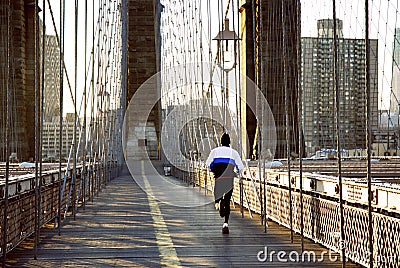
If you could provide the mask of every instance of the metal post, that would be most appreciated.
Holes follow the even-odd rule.
[[[81,174],[81,179],[83,183],[82,188],[83,186],[82,205],[84,210],[85,210],[86,198],[86,147],[87,134],[86,136],[87,112],[87,85],[86,81],[87,49],[87,10],[88,12],[87,5],[87,0],[85,0],[85,46],[84,59],[85,81],[83,94],[84,102],[84,110],[83,127],[82,131],[83,137],[82,155],[83,159],[83,164]]]
[[[9,172],[10,136],[10,128],[12,107],[11,84],[11,77],[10,73],[11,67],[11,38],[12,40],[11,31],[11,25],[12,21],[11,16],[12,9],[11,8],[11,0],[8,0],[6,6],[7,4],[7,55],[6,53],[7,61],[6,75],[7,83],[7,94],[6,107],[7,105],[6,114],[6,121],[5,132],[6,136],[5,145],[6,169],[5,180],[3,211],[3,227],[2,225],[3,232],[2,259],[2,267],[6,267],[6,261],[8,238],[8,196],[9,176]]]
[[[338,173],[339,195],[339,202],[340,224],[340,241],[339,245],[341,252],[342,267],[345,267],[345,250],[344,243],[345,245],[344,225],[343,202],[343,188],[341,170],[341,145],[340,138],[341,140],[340,129],[341,124],[340,119],[340,96],[339,92],[340,90],[339,79],[338,48],[337,26],[336,21],[336,2],[337,1],[333,0],[333,18],[334,36],[333,40],[334,50],[334,82],[335,96],[336,118],[336,132],[337,154]]]
[[[60,58],[60,99],[59,103],[60,107],[59,124],[60,122],[59,135],[60,140],[59,149],[59,175],[58,188],[59,194],[57,219],[58,235],[61,235],[61,211],[62,203],[61,205],[62,199],[62,188],[61,184],[62,172],[63,148],[63,90],[63,71],[64,49],[64,36],[65,14],[65,0],[60,0]]]
[[[258,88],[259,84],[259,63],[260,65],[259,56],[259,44],[258,27],[256,27],[256,23],[258,23],[257,16],[257,9],[258,1],[254,0],[252,3],[252,17],[253,43],[253,57],[255,74],[254,75],[255,79],[255,83]],[[260,197],[261,197],[261,158],[260,135],[260,121],[258,117],[256,129],[257,141],[258,161],[259,177]],[[259,101],[260,97],[259,95],[259,91],[257,91],[256,98],[256,116],[258,115]],[[263,219],[262,214],[263,216],[262,201],[261,203],[262,198],[258,198],[260,202],[261,218],[261,224],[263,224]]]
[[[262,171],[263,161],[265,164],[263,157],[261,142],[262,142],[262,131],[263,123],[262,119],[263,117],[261,104],[262,94],[262,90],[263,86],[261,83],[262,69],[261,66],[263,65],[261,59],[261,47],[262,40],[260,43],[260,30],[259,32],[260,24],[259,14],[260,10],[260,2],[255,0],[255,12],[253,17],[258,25],[254,26],[258,29],[256,32],[257,36],[254,37],[255,42],[257,43],[257,52],[254,57],[257,57],[257,63],[259,73],[258,74],[257,84],[261,91],[257,89],[256,100],[257,127],[258,129],[257,141],[258,161],[259,184],[260,194],[259,192],[260,198],[259,197],[260,205],[260,215],[261,225],[264,225],[264,215],[262,192],[263,194],[262,185],[263,187],[262,178]],[[258,112],[261,108],[261,113]]]
[[[39,224],[38,213],[39,201],[40,203],[39,196],[39,192],[38,194],[39,188],[39,169],[38,165],[40,140],[39,139],[40,134],[39,129],[39,118],[40,96],[39,69],[39,23],[38,12],[39,14],[38,0],[36,0],[35,3],[34,10],[35,44],[35,225],[34,230],[35,234],[34,245],[34,259],[37,260],[37,248],[39,240],[38,232]]]
[[[78,118],[77,109],[77,49],[78,21],[78,10],[79,0],[75,0],[75,67],[74,72],[75,76],[74,89],[74,94],[75,98],[74,105],[74,118],[73,147],[73,165],[72,188],[72,211],[73,219],[76,220],[76,202],[77,204],[76,195],[76,186],[77,168],[76,170],[77,162],[77,148],[78,144],[77,133]]]
[[[239,68],[235,68],[235,81],[237,98],[237,113],[238,121],[237,119],[238,145],[238,152],[241,158],[243,158],[243,150],[242,133],[241,122],[242,118],[241,109],[241,74],[240,69],[241,65],[240,48],[240,40],[238,40],[236,44],[235,42],[234,49],[234,59],[238,61]],[[238,34],[240,39],[240,13],[236,11]],[[237,0],[236,3],[236,10],[238,10],[240,5],[239,4],[239,0]],[[232,8],[232,17],[234,16],[235,8]],[[233,28],[235,32],[235,21],[233,18]]]
[[[263,212],[264,232],[266,232],[268,224],[267,221],[267,207],[266,203],[267,201],[266,197],[267,189],[265,167],[266,156],[264,152],[262,155],[262,168],[260,174],[260,183],[263,182]],[[263,49],[263,40],[260,36],[259,49],[260,75],[260,86],[262,96],[262,100],[266,94],[266,90],[264,76]],[[263,25],[263,11],[262,0],[259,3],[258,11],[259,29],[260,33],[264,34]],[[260,152],[263,151],[264,145],[264,138],[263,125],[260,129],[260,145],[261,149]],[[265,108],[263,103],[264,102],[260,101],[261,107],[261,121],[264,125],[264,118]]]
[[[371,165],[371,126],[370,117],[371,113],[370,92],[370,51],[369,28],[369,5],[368,0],[365,0],[365,89],[366,111],[365,117],[366,119],[366,136],[367,158],[367,172],[368,194],[368,238],[369,246],[368,244],[369,256],[369,267],[372,268],[374,263],[373,260],[373,221],[372,214],[373,210],[372,205],[372,188]]]
[[[240,177],[239,183],[240,189],[240,210],[242,218],[244,217],[243,202],[243,177]]]
[[[45,27],[46,21],[46,15],[45,17],[46,11],[45,0],[42,1],[43,9],[43,24],[42,41],[41,64],[42,62],[41,71],[41,95],[39,92],[41,99],[39,106],[40,111],[39,114],[39,150],[39,180],[38,201],[39,199],[38,206],[38,222],[37,237],[40,238],[40,233],[42,209],[41,207],[42,199],[41,191],[42,189],[42,159],[43,137],[44,105],[44,96],[45,92],[44,89],[45,67],[45,45],[46,25]]]
[[[286,125],[286,144],[287,148],[286,153],[287,158],[288,174],[289,196],[289,205],[290,235],[290,239],[293,244],[293,224],[292,205],[292,201],[291,168],[291,158],[290,160],[291,154],[290,134],[289,113],[288,109],[289,103],[289,92],[287,84],[286,59],[286,49],[285,18],[285,10],[286,5],[284,0],[280,3],[282,4],[281,8],[282,32],[282,36],[283,70],[285,98],[285,103]]]
[[[92,3],[92,58],[92,70],[91,68],[92,74],[91,80],[92,94],[92,99],[91,124],[90,122],[91,128],[91,139],[90,166],[90,180],[89,184],[91,185],[90,196],[91,202],[93,203],[95,188],[95,184],[94,180],[96,175],[94,174],[95,170],[94,171],[95,163],[95,158],[94,145],[93,147],[94,141],[96,128],[95,127],[94,118],[93,113],[94,115],[95,94],[94,79],[94,67],[95,61],[94,57],[95,57],[94,51],[95,45],[95,33],[94,35],[95,28],[94,23],[95,25],[95,11],[94,13],[95,0],[93,0]]]
[[[298,32],[297,37],[297,71],[298,75],[297,79],[298,101],[297,106],[298,104],[298,115],[299,121],[298,119],[299,139],[299,161],[300,199],[300,225],[301,245],[301,249],[304,253],[304,215],[303,192],[303,160],[302,158],[304,154],[303,137],[303,125],[302,127],[303,120],[302,99],[303,93],[301,83],[301,75],[302,77],[301,68],[301,58],[302,54],[301,39],[301,1],[297,0],[296,5],[297,3],[297,28]]]

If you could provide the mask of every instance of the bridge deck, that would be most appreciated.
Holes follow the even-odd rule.
[[[185,188],[190,194],[210,201],[205,205],[191,208],[175,206],[157,201],[142,190],[129,174],[112,180],[93,202],[87,203],[85,211],[80,210],[75,221],[71,219],[66,220],[61,230],[62,235],[58,236],[56,230],[49,228],[42,230],[37,260],[33,259],[32,244],[28,241],[8,255],[7,265],[14,267],[159,267],[163,266],[174,267],[184,266],[227,267],[253,267],[257,266],[280,267],[287,267],[289,263],[279,262],[275,253],[272,262],[259,262],[256,255],[267,246],[269,252],[282,250],[294,257],[301,252],[299,237],[295,237],[294,244],[290,243],[289,233],[287,229],[269,221],[268,233],[263,233],[263,228],[255,219],[241,218],[237,207],[232,212],[230,222],[230,235],[221,235],[222,220],[214,209],[211,196],[204,196],[204,192],[189,187]],[[340,262],[332,262],[326,253],[323,262],[314,263],[298,262],[289,264],[294,267],[340,267]],[[314,250],[318,258],[326,249],[305,239],[305,250]],[[349,263],[346,267],[359,267]],[[152,175],[147,175],[150,181]],[[175,194],[170,192],[165,195]]]

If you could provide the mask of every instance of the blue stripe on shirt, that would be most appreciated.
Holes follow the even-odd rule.
[[[230,158],[214,158],[213,162],[210,165],[210,169],[212,169],[213,165],[216,164],[230,164],[234,166],[236,166],[236,164],[234,160]]]

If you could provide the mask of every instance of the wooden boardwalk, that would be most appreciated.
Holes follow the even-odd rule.
[[[301,254],[300,239],[296,235],[294,243],[290,243],[289,230],[270,222],[267,233],[263,233],[263,228],[256,219],[242,218],[237,208],[232,211],[230,222],[230,235],[222,235],[221,230],[223,221],[215,210],[210,196],[204,196],[204,192],[190,187],[185,188],[189,195],[193,196],[198,200],[208,200],[205,205],[190,208],[161,202],[144,191],[128,173],[111,181],[93,202],[86,205],[85,212],[81,207],[75,221],[71,219],[65,220],[59,237],[53,228],[44,228],[41,233],[41,242],[38,248],[37,260],[33,259],[32,244],[28,241],[8,255],[7,263],[8,267],[189,267],[289,267],[341,267],[338,255],[332,255],[339,260],[333,263],[325,253],[322,263],[318,260],[309,262],[295,261],[290,261],[288,254],[293,258]],[[257,255],[263,258],[265,254],[258,254],[267,247],[269,253],[283,251],[287,253],[281,258],[289,262],[278,261],[277,253],[273,255],[273,259],[262,262],[258,260]],[[305,239],[305,249],[315,251],[317,260],[326,249]],[[146,180],[153,181],[157,175],[145,168],[140,171],[146,174]],[[165,195],[174,196],[175,192],[166,192]],[[350,263],[346,267],[359,267]]]

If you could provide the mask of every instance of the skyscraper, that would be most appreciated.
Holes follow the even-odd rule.
[[[302,71],[304,135],[307,153],[310,154],[321,148],[336,148],[336,118],[334,80],[333,25],[333,20],[326,19],[318,21],[318,37],[302,37]],[[365,103],[365,39],[351,39],[343,38],[342,30],[343,25],[341,20],[337,20],[338,44],[338,70],[340,114],[341,147],[345,149],[365,148],[366,141],[365,136]],[[371,126],[373,130],[377,128],[378,96],[377,74],[378,66],[377,58],[378,44],[377,40],[370,40],[370,66]]]
[[[45,61],[44,70],[45,74],[44,81],[44,114],[43,114],[45,122],[51,122],[54,117],[58,117],[60,113],[59,109],[60,93],[60,53],[59,46],[57,41],[57,37],[52,35],[45,35],[45,54],[44,52]]]
[[[396,28],[395,30],[394,39],[393,52],[393,56],[392,71],[393,69],[392,78],[392,88],[390,104],[390,110],[391,114],[398,114],[399,112],[400,98],[400,28]],[[397,121],[393,123],[397,124]]]

